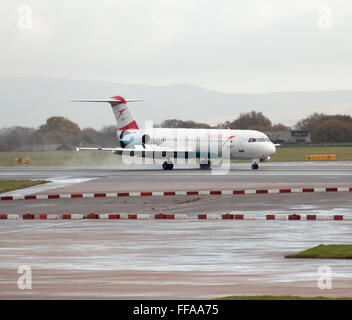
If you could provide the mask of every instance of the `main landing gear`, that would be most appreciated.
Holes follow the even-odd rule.
[[[207,163],[200,163],[200,169],[205,170],[209,170],[211,166],[211,163],[209,159]]]
[[[173,168],[173,163],[171,163],[173,162],[169,163],[166,161],[164,162],[163,162],[162,166],[164,170],[172,170]]]
[[[255,162],[254,162],[251,167],[253,170],[257,170],[259,167],[259,165]]]

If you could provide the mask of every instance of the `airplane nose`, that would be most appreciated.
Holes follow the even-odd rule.
[[[269,147],[269,149],[270,155],[271,155],[275,154],[276,150],[276,148],[274,144],[272,142]]]

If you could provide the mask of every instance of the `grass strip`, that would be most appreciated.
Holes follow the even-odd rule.
[[[3,193],[18,189],[21,189],[37,185],[46,183],[48,181],[42,180],[34,180],[36,181],[30,180],[0,180],[0,193]]]
[[[325,245],[321,244],[321,245],[311,248],[295,254],[290,254],[285,256],[285,258],[307,258],[328,259],[352,259],[352,245],[348,244],[344,244],[338,245],[337,244]]]

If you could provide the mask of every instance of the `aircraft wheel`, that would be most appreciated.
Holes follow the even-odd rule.
[[[204,164],[200,164],[200,169],[205,170],[209,170],[211,166],[211,162],[209,160],[208,163]]]
[[[255,170],[259,168],[258,164],[257,163],[253,163],[252,165],[252,169]]]
[[[166,161],[164,162],[163,162],[162,166],[164,170],[172,170],[173,168],[173,163],[169,163]]]

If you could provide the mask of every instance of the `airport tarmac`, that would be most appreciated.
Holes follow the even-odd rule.
[[[23,299],[185,299],[209,299],[229,295],[259,295],[263,294],[340,297],[352,297],[352,274],[350,260],[285,259],[285,254],[296,252],[323,243],[350,243],[352,222],[322,221],[309,222],[289,221],[152,221],[46,221],[34,220],[30,221],[1,221],[0,226],[0,298]],[[32,290],[19,289],[17,283],[20,276],[17,271],[21,265],[30,266],[32,273]],[[323,277],[331,279],[331,289],[325,288],[318,281]]]
[[[352,278],[349,260],[284,259],[285,254],[298,251],[323,243],[351,243],[351,221],[264,221],[265,214],[295,213],[304,214],[352,214],[352,201],[351,192],[330,192],[324,193],[258,194],[244,195],[199,195],[193,196],[97,198],[0,201],[1,211],[8,213],[89,213],[93,210],[98,213],[157,213],[161,210],[165,213],[185,213],[191,216],[203,213],[223,213],[230,211],[255,214],[263,220],[247,221],[203,221],[193,220],[157,221],[153,220],[143,221],[88,221],[0,220],[0,298],[50,298],[175,299],[198,299],[240,294],[285,294],[311,296],[352,296]],[[251,188],[309,187],[352,186],[352,162],[264,163],[259,170],[251,170],[248,163],[232,164],[232,170],[226,175],[213,174],[209,171],[190,169],[163,171],[154,168],[131,170],[107,168],[0,168],[0,179],[48,179],[54,182],[40,186],[16,191],[12,194],[134,191]],[[17,286],[17,268],[23,264],[31,266],[33,273],[33,289],[20,291]],[[332,289],[319,289],[317,282],[319,278],[318,268],[324,265],[330,266],[332,273]]]
[[[186,190],[233,189],[237,188],[254,189],[259,188],[302,187],[321,187],[350,186],[352,181],[352,161],[342,161],[340,162],[303,162],[281,163],[262,163],[259,170],[252,170],[249,163],[239,163],[231,164],[231,171],[188,169],[177,169],[170,171],[164,171],[156,166],[136,166],[131,167],[119,165],[115,168],[109,167],[87,168],[63,167],[23,167],[15,168],[0,167],[0,179],[47,179],[52,182],[48,184],[27,189],[28,193],[52,193],[54,189],[56,193],[91,192],[115,192],[138,191],[167,191]],[[17,191],[6,194],[19,194]]]

